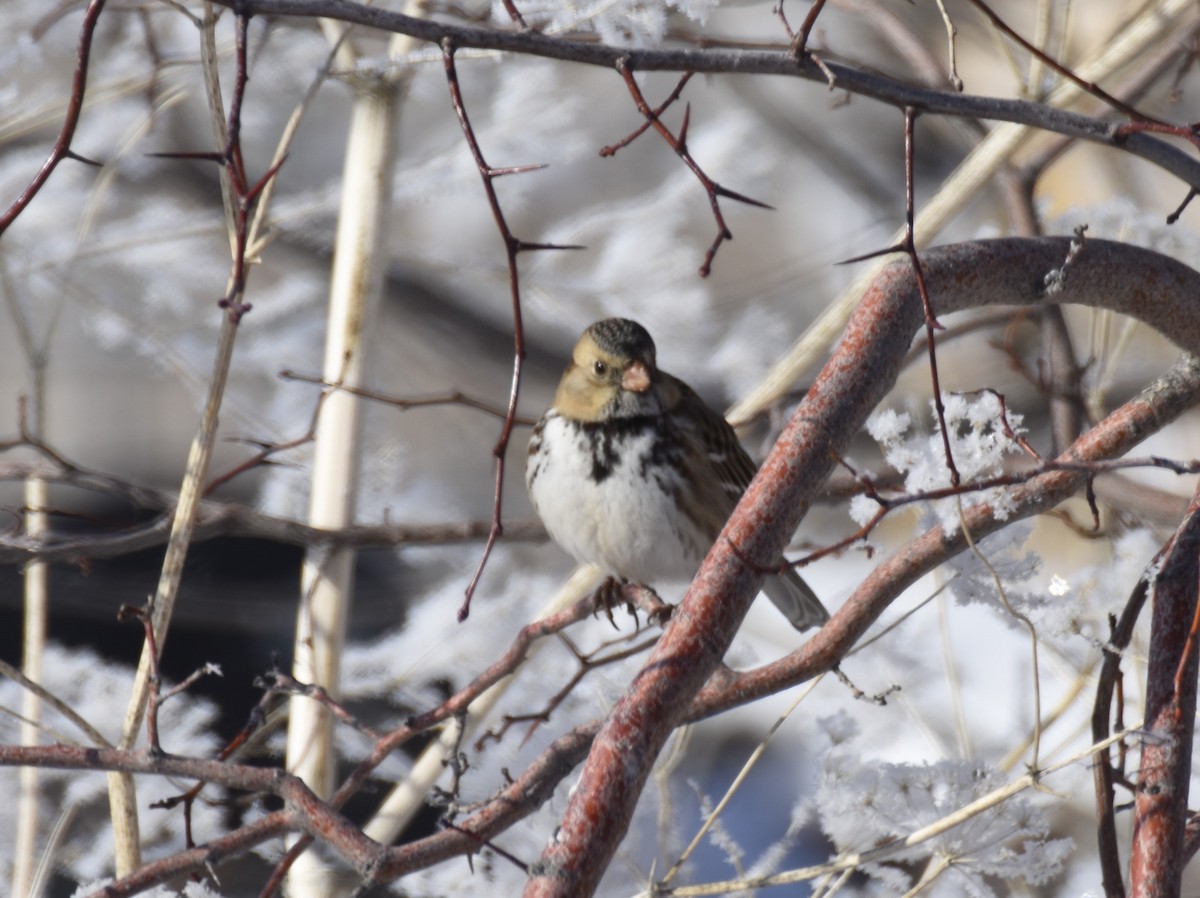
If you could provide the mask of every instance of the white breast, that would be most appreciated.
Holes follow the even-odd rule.
[[[579,561],[595,563],[608,573],[642,584],[652,584],[657,580],[691,578],[710,543],[677,515],[675,493],[681,486],[681,475],[671,466],[661,464],[662,451],[654,452],[658,433],[654,427],[626,432],[607,443],[551,411],[543,420],[531,448],[526,474],[530,497],[552,538]]]

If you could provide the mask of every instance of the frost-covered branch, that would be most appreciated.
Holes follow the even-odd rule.
[[[590,894],[620,843],[649,773],[665,742],[725,653],[766,572],[802,519],[827,473],[894,382],[913,335],[926,315],[908,260],[888,266],[864,297],[832,357],[803,400],[720,536],[640,675],[612,711],[580,775],[580,781],[563,816],[558,839],[545,852],[527,889],[527,896]],[[1193,311],[1194,296],[1200,295],[1200,273],[1157,253],[1106,241],[1089,241],[1060,280],[1072,242],[1061,238],[967,242],[932,250],[922,255],[923,271],[935,315],[994,304],[1035,305],[1044,302],[1071,302],[1104,307],[1145,320],[1188,351],[1200,352],[1200,323]],[[815,652],[843,626],[852,626],[855,639],[868,625],[847,606],[813,639]]]
[[[547,36],[534,31],[502,31],[485,27],[424,19],[345,0],[217,0],[244,15],[324,17],[386,31],[402,33],[437,45],[449,40],[454,47],[501,51],[614,69],[622,59],[634,70],[796,77],[823,84],[900,108],[913,108],[923,113],[1016,123],[1086,141],[1105,144],[1140,157],[1178,177],[1183,183],[1200,190],[1200,160],[1159,138],[1141,132],[1131,133],[1109,119],[1088,116],[1029,100],[1014,100],[919,87],[857,67],[825,60],[818,64],[809,54],[797,58],[788,45],[776,51],[711,49],[641,49]],[[1188,4],[1176,0],[1159,11],[1160,16],[1177,16]],[[1179,135],[1187,133],[1187,125],[1177,127]]]

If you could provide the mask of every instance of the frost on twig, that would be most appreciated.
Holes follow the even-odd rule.
[[[832,753],[825,765],[816,796],[821,826],[841,852],[862,851],[892,842],[902,842],[907,836],[1002,786],[1006,780],[996,771],[978,762],[949,759],[923,764],[881,762],[848,750],[846,744]],[[914,847],[898,846],[887,862],[866,863],[859,868],[890,890],[904,891],[918,885],[914,877],[903,865],[919,868],[932,896],[953,896],[967,894],[987,898],[998,896],[992,878],[1022,882],[1028,886],[1045,885],[1061,873],[1064,861],[1073,849],[1072,839],[1051,837],[1050,819],[1025,796],[1015,796]]]

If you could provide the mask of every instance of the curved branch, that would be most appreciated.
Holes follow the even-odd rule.
[[[289,806],[204,844],[143,865],[129,875],[109,883],[88,894],[88,898],[125,898],[180,876],[209,871],[220,861],[241,855],[270,838],[291,832],[305,832],[332,845],[355,869],[365,883],[392,881],[407,873],[427,868],[455,856],[469,855],[541,807],[584,757],[599,727],[599,721],[578,726],[554,741],[523,773],[454,828],[397,847],[383,848],[318,799],[295,777],[265,768],[253,768],[216,761],[155,757],[145,752],[104,751],[56,746],[17,750],[21,754],[5,760],[39,766],[120,770],[188,777],[201,771],[226,774],[224,784],[241,789],[253,782],[259,790],[276,792],[287,801]]]
[[[237,790],[274,793],[288,804],[290,816],[281,826],[307,832],[321,839],[358,870],[364,871],[379,860],[383,847],[370,839],[354,824],[316,796],[299,778],[280,770],[227,762],[167,755],[146,749],[130,750],[72,746],[59,744],[50,746],[0,746],[0,765],[136,773],[192,779],[219,784]]]
[[[693,701],[685,718],[690,723],[794,686],[826,671],[845,657],[865,631],[902,591],[969,546],[961,528],[948,535],[940,526],[917,537],[876,568],[864,579],[830,621],[798,650],[759,668],[741,673],[724,668],[718,670]],[[1200,402],[1200,358],[1186,355],[1172,370],[1077,439],[1058,460],[1087,464],[1121,455]],[[1003,519],[998,518],[989,504],[981,503],[964,509],[963,519],[975,542],[1016,522],[1048,510],[1084,487],[1089,475],[1078,469],[1048,471],[1013,490],[1009,497],[1011,505]]]
[[[91,0],[86,9],[76,52],[76,67],[73,75],[71,92],[64,121],[50,154],[36,175],[20,195],[0,217],[0,234],[4,233],[40,191],[63,159],[74,158],[92,165],[99,164],[85,159],[74,152],[70,145],[75,133],[83,107],[93,38],[100,15],[107,0]]]
[[[644,668],[615,707],[593,747],[563,817],[558,837],[546,850],[529,881],[526,896],[591,895],[623,836],[658,752],[725,653],[761,582],[812,502],[828,472],[894,382],[914,333],[925,319],[911,264],[906,259],[888,266],[868,290],[831,359],[808,392],[717,541]],[[1200,353],[1200,321],[1194,313],[1195,296],[1200,295],[1200,273],[1158,253],[1108,241],[1089,241],[1065,264],[1073,244],[1065,238],[969,242],[932,250],[922,256],[922,268],[935,315],[994,304],[1082,303],[1133,315],[1157,328],[1185,349]],[[832,641],[834,628],[849,627],[855,639],[868,624],[850,609],[839,613],[814,642]]]

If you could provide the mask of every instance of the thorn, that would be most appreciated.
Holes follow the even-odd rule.
[[[519,174],[546,169],[550,165],[546,163],[531,164],[498,168],[493,168],[489,167],[486,171],[486,175],[493,178],[508,175]]]
[[[837,265],[844,265],[853,264],[887,255],[904,252],[907,252],[907,248],[901,244],[897,244],[889,247],[873,251],[857,256],[848,258],[835,263]]]
[[[254,202],[265,188],[279,171],[288,158],[288,154],[285,154],[279,161],[270,167],[267,171],[252,188],[248,192],[246,198],[247,202]]]
[[[774,207],[766,203],[749,197],[723,187],[719,185],[715,185],[715,192],[718,196],[722,196],[754,207],[766,209],[774,211]]]
[[[104,163],[94,160],[77,153],[71,149],[67,149],[64,154],[64,158],[68,158],[93,167],[102,167]]]
[[[588,248],[583,245],[572,245],[548,243],[531,243],[518,240],[516,244],[517,251],[566,250],[583,250]]]
[[[196,160],[205,161],[210,161],[222,164],[226,162],[226,157],[224,153],[204,152],[164,152],[160,153],[150,153],[145,155],[154,158]]]

